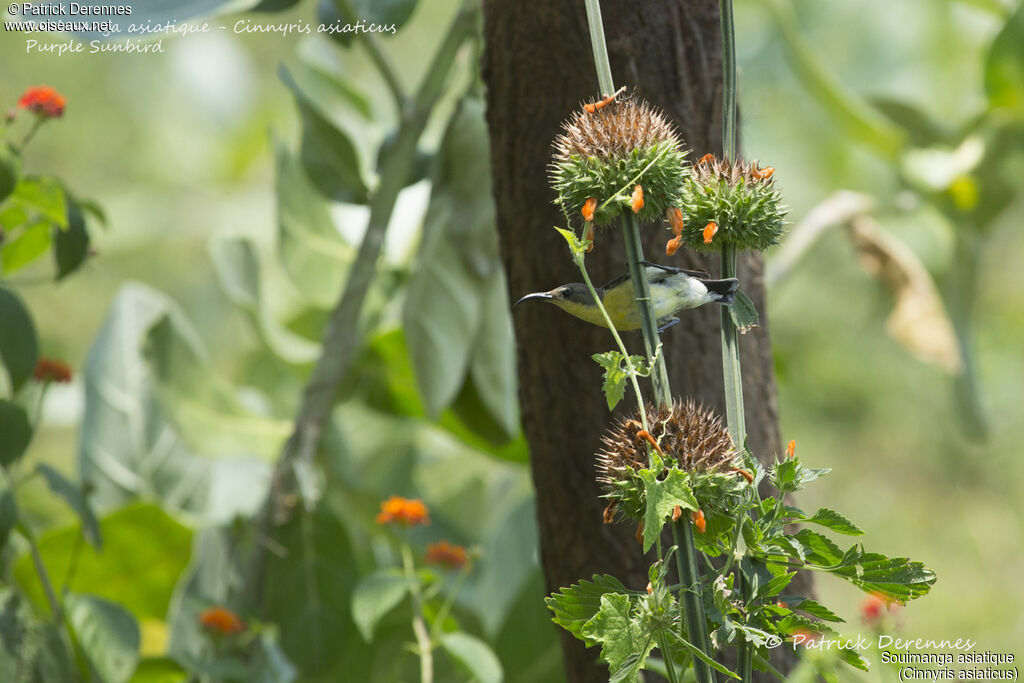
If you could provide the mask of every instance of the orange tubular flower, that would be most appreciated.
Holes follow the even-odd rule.
[[[684,221],[681,210],[676,207],[670,207],[667,211],[667,218],[676,237],[681,236],[684,228]]]
[[[233,611],[221,606],[216,606],[202,611],[198,618],[200,625],[209,631],[224,636],[229,636],[240,632],[245,629],[245,624]]]
[[[428,544],[425,559],[427,563],[441,566],[450,569],[460,569],[465,566],[468,560],[467,552],[465,548],[459,545],[451,544],[444,539],[438,543]]]
[[[643,187],[638,184],[635,187],[632,193],[631,200],[631,208],[634,213],[638,213],[643,209],[644,203],[644,196]]]
[[[666,244],[666,255],[674,255],[683,244],[681,235],[669,240]]]
[[[793,459],[795,455],[795,440],[790,440],[787,446],[787,459]]]
[[[691,513],[692,518],[697,531],[702,534],[706,532],[706,520],[703,511],[698,509],[697,511]]]
[[[376,523],[381,524],[397,523],[403,526],[424,525],[429,524],[429,510],[421,500],[407,499],[397,496],[392,496],[387,500],[381,503],[381,511],[376,518]]]
[[[34,379],[40,382],[46,382],[69,383],[72,379],[72,371],[70,367],[61,361],[44,357],[40,357],[37,362],[33,375]]]
[[[712,221],[707,224],[702,232],[704,244],[711,244],[713,238],[718,231],[718,227],[716,222]]]
[[[698,161],[697,164],[701,164],[710,163],[714,161],[714,155],[710,153],[703,155]]]
[[[758,169],[755,171],[758,178],[765,179],[769,179],[773,174],[775,169],[772,167],[766,167],[763,169]]]
[[[594,218],[594,214],[597,206],[597,198],[591,197],[586,200],[582,208],[581,212],[586,222],[592,222]]]
[[[596,236],[596,232],[593,223],[588,223],[585,235],[585,240],[589,242],[588,246],[586,248],[586,252],[589,253],[594,250]]]
[[[19,108],[28,109],[41,118],[57,118],[63,115],[66,104],[66,99],[50,86],[36,86],[27,88],[18,102]]]

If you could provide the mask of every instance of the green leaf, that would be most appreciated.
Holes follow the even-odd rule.
[[[644,482],[646,495],[646,505],[644,519],[643,548],[645,553],[650,549],[659,535],[667,517],[671,515],[677,505],[684,510],[695,511],[699,509],[699,505],[689,485],[687,473],[672,467],[663,480],[657,479],[660,473],[647,469],[637,471],[637,476]]]
[[[105,683],[128,683],[138,663],[141,638],[138,625],[130,613],[119,605],[94,596],[71,593],[64,598],[68,619],[83,650],[90,663]]]
[[[507,289],[504,273],[499,270],[486,283],[480,293],[482,305],[481,318],[477,341],[470,360],[469,374],[481,402],[501,427],[506,437],[511,438],[520,433],[519,408],[515,352],[515,342],[510,311],[507,299]]]
[[[417,579],[410,579],[397,569],[380,569],[362,578],[353,590],[351,608],[353,619],[366,642],[372,642],[374,630],[377,624],[386,614],[399,605],[415,584]]]
[[[623,355],[617,350],[592,355],[592,359],[604,369],[604,380],[602,388],[605,395],[609,410],[613,410],[623,397],[629,376]],[[640,356],[631,355],[630,359],[637,376],[649,376],[646,360]]]
[[[9,486],[6,480],[0,480],[0,551],[2,551],[6,546],[10,533],[18,522],[18,512],[15,499],[14,492]]]
[[[44,478],[51,492],[64,499],[75,512],[81,522],[84,537],[94,548],[100,549],[102,542],[99,523],[81,487],[71,482],[60,472],[48,465],[40,463],[36,469]]]
[[[308,178],[323,195],[339,202],[362,204],[367,201],[368,190],[362,176],[362,166],[355,146],[347,134],[337,127],[321,113],[314,101],[300,89],[288,71],[282,68],[280,72],[281,79],[294,95],[302,120],[302,137],[300,159]]]
[[[215,237],[208,244],[211,259],[222,288],[230,300],[247,314],[266,345],[279,357],[291,363],[302,364],[313,362],[319,357],[320,346],[282,326],[267,310],[261,295],[260,264],[257,248],[250,240],[239,237]]]
[[[878,593],[887,598],[901,602],[920,597],[928,592],[936,580],[936,575],[920,562],[911,561],[906,558],[891,558],[875,553],[862,553],[855,562],[831,571],[833,575],[841,576],[865,592]]]
[[[409,19],[416,7],[418,0],[350,0],[355,17],[364,20],[368,23],[374,23],[386,26],[394,25],[398,29]],[[392,33],[382,33],[383,36],[390,36]]]
[[[772,485],[783,493],[790,493],[800,490],[808,483],[831,471],[830,469],[814,469],[804,467],[798,458],[788,458],[773,465],[769,474]]]
[[[147,657],[140,661],[129,683],[186,683],[189,674],[175,661],[168,657]]]
[[[458,664],[472,675],[472,680],[482,683],[502,683],[504,675],[501,664],[497,657],[488,645],[481,640],[469,634],[462,632],[453,632],[443,635],[440,643],[443,650]]]
[[[729,306],[729,312],[735,326],[740,334],[745,334],[751,329],[759,325],[759,315],[753,302],[746,294],[741,291],[737,291],[735,295],[733,303]]]
[[[994,107],[1004,107],[1018,109],[1024,108],[1024,6],[1018,6],[993,42],[987,56],[984,72],[984,82],[990,105]]]
[[[790,609],[799,610],[823,620],[842,623],[846,621],[826,607],[813,600],[795,596],[781,595],[778,600],[786,603]]]
[[[86,228],[86,223],[80,207],[68,196],[67,201],[67,230],[57,230],[53,240],[54,252],[57,268],[57,274],[56,279],[59,281],[79,268],[89,254],[90,238]]]
[[[303,680],[321,677],[339,661],[344,650],[338,645],[358,638],[356,625],[351,621],[351,593],[355,583],[355,559],[345,528],[321,505],[314,512],[297,514],[280,531],[276,539],[284,555],[269,554],[263,588],[267,619],[278,624],[281,636],[281,645],[288,658],[300,668]]]
[[[600,596],[600,609],[582,628],[582,635],[588,640],[600,643],[602,647],[601,656],[608,664],[610,670],[618,681],[635,681],[655,643],[654,635],[647,632],[639,619],[631,616],[632,602],[628,596],[620,593],[608,593]]]
[[[862,530],[841,514],[833,510],[826,508],[820,508],[813,516],[802,520],[803,522],[818,524],[838,533],[853,536],[859,536],[865,534]]]
[[[844,553],[833,542],[823,535],[808,529],[802,529],[793,537],[801,543],[805,551],[806,561],[824,567],[839,565],[843,561]]]
[[[191,532],[154,505],[142,504],[126,507],[102,519],[99,526],[105,544],[102,554],[88,545],[77,548],[77,563],[71,588],[76,591],[89,593],[122,604],[140,619],[164,620],[174,585],[187,563],[190,551]],[[76,525],[48,532],[39,539],[39,547],[44,563],[53,576],[65,576],[74,559],[80,528]],[[14,569],[14,577],[37,605],[44,606],[46,602],[30,557],[26,554],[19,558]]]
[[[296,159],[280,142],[275,141],[277,182],[278,251],[284,270],[301,295],[314,306],[327,309],[335,304],[348,268],[355,256],[353,248],[341,237],[330,216],[325,198],[313,186]]]
[[[31,176],[21,178],[13,192],[8,198],[5,208],[16,207],[25,212],[29,219],[41,221],[65,229],[67,225],[67,212],[65,195],[59,180],[46,176]],[[10,229],[10,226],[3,225],[4,229]]]
[[[17,153],[13,150],[9,144],[4,143],[0,143],[0,205],[13,192],[18,182],[21,171],[21,160]]]
[[[6,367],[13,390],[18,391],[27,379],[32,377],[38,357],[38,345],[35,328],[28,310],[14,292],[0,285],[0,329],[4,330],[4,334],[0,335],[0,359]]]
[[[50,248],[53,229],[51,224],[41,219],[34,219],[15,234],[15,236],[0,246],[0,266],[5,273],[11,274],[33,262]]]
[[[487,308],[507,309],[501,275],[490,180],[489,155],[482,103],[476,99],[464,99],[450,120],[438,154],[438,167],[424,224],[424,236],[417,259],[417,268],[410,282],[403,315],[409,351],[424,404],[429,416],[436,416],[457,396],[478,344],[497,344],[491,360],[502,364],[503,381],[491,386],[496,394],[489,400],[505,415],[495,415],[511,426],[512,379],[510,362],[513,347],[510,322]],[[502,334],[501,342],[483,341],[482,334]]]
[[[600,609],[602,596],[611,593],[627,593],[625,586],[617,579],[610,575],[600,575],[594,574],[591,581],[582,580],[578,583],[562,589],[544,600],[554,614],[552,621],[568,631],[577,638],[585,640],[582,631],[584,626]]]
[[[165,296],[140,284],[130,283],[120,288],[87,357],[83,370],[86,400],[79,442],[78,464],[82,483],[92,489],[90,500],[100,508],[118,506],[141,495],[158,500],[169,509],[185,511],[209,521],[225,520],[256,509],[262,500],[267,464],[251,458],[205,458],[195,455],[160,409],[152,372],[141,353],[145,339],[153,325],[168,315],[180,324],[180,329],[191,330],[181,310]]]
[[[9,468],[21,458],[30,443],[32,436],[32,429],[27,413],[23,407],[5,399],[0,399],[0,442],[0,465]]]
[[[211,456],[252,457],[268,462],[275,457],[292,430],[291,421],[275,419],[255,413],[241,402],[233,386],[214,372],[196,332],[188,322],[175,315],[166,314],[155,323],[145,338],[144,355],[158,382],[157,391],[162,410],[180,430],[194,452]]]

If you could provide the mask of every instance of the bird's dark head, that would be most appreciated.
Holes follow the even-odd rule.
[[[555,288],[549,291],[532,293],[521,298],[513,304],[513,309],[526,300],[540,300],[561,305],[574,304],[581,306],[593,306],[593,300],[587,287],[581,283],[569,283]]]

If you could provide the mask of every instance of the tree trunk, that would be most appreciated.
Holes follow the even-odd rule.
[[[562,121],[585,99],[599,96],[583,0],[485,0],[485,49],[482,69],[486,83],[494,188],[502,250],[512,299],[580,279],[562,237],[551,228],[564,225],[547,178],[552,142]],[[601,371],[589,356],[613,348],[610,334],[540,302],[515,310],[522,420],[530,447],[541,543],[541,557],[549,592],[597,573],[611,573],[636,589],[647,585],[647,564],[630,525],[602,525],[602,502],[595,482],[593,456],[610,415],[601,392]],[[693,159],[709,152],[721,153],[721,63],[718,0],[604,0],[602,9],[615,85],[625,85],[665,111],[678,126]],[[748,254],[741,257],[739,278],[761,313],[761,326],[740,339],[750,449],[764,460],[780,453],[775,386],[764,305],[761,256]],[[707,306],[680,314],[681,322],[662,336],[674,395],[694,397],[724,411],[718,306]],[[626,272],[622,238],[617,228],[600,231],[587,265],[596,284]],[[643,226],[645,254],[658,262],[717,273],[721,263],[686,252],[666,258],[664,248],[671,234],[665,226]],[[597,653],[563,632],[563,645],[569,682],[607,681],[607,667],[597,661]],[[642,353],[642,341],[638,333],[625,334],[631,352]]]

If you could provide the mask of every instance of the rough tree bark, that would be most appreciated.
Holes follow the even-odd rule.
[[[548,178],[551,142],[564,118],[584,99],[599,95],[582,0],[485,0],[485,49],[483,63],[487,97],[494,188],[502,250],[512,298],[580,279],[562,238],[551,227],[565,222],[554,205]],[[589,356],[613,348],[608,332],[570,317],[554,307],[539,303],[522,307],[515,312],[522,419],[529,446],[537,500],[542,562],[549,591],[607,571],[637,588],[646,586],[646,562],[634,537],[634,527],[602,525],[602,503],[594,478],[593,455],[610,416],[600,390],[600,370]],[[721,150],[721,65],[718,0],[604,0],[602,8],[614,78],[664,110],[677,125],[693,157]],[[761,257],[748,255],[740,259],[741,284],[761,310],[762,325],[740,339],[750,446],[759,457],[767,458],[780,452],[775,385],[764,306]],[[682,322],[662,336],[674,394],[695,397],[724,411],[718,307],[710,306],[681,314]],[[617,228],[599,232],[595,250],[587,258],[596,284],[626,271],[622,238]],[[563,632],[563,645],[569,682],[607,681],[607,668],[596,661],[597,654]],[[671,234],[662,226],[644,226],[645,254],[659,262],[718,273],[721,264],[688,253],[666,258],[663,246]],[[638,333],[627,333],[626,343],[635,354],[643,351]]]

